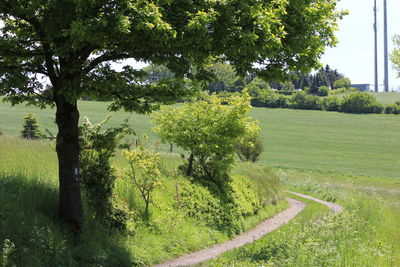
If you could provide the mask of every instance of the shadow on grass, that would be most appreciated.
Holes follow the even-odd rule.
[[[122,236],[109,235],[107,229],[93,219],[92,215],[87,211],[85,215],[86,223],[84,232],[77,242],[68,231],[68,227],[58,219],[58,188],[41,177],[28,176],[21,173],[0,173],[0,263],[7,265],[27,266],[134,266]],[[6,238],[14,244],[10,246],[6,256],[4,250]]]

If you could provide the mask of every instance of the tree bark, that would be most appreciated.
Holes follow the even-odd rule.
[[[188,165],[186,173],[186,176],[190,176],[192,175],[193,165],[194,155],[192,154],[194,153],[190,154],[190,156],[188,160]]]
[[[59,166],[59,216],[69,224],[73,233],[78,234],[82,231],[83,225],[83,215],[81,199],[79,173],[79,133],[78,129],[79,117],[79,113],[76,100],[71,103],[61,94],[55,95],[56,110],[56,121],[58,129],[56,148]]]

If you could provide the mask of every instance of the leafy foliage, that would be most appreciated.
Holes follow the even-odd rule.
[[[111,165],[110,158],[113,157],[120,140],[129,133],[131,132],[126,122],[119,127],[103,130],[102,127],[107,122],[110,117],[109,116],[103,121],[93,125],[86,116],[80,131],[80,143],[81,147],[80,162],[81,183],[90,205],[96,217],[108,226],[123,230],[127,219],[127,214],[121,209],[114,206],[113,202],[117,201],[113,196],[113,190],[117,176],[115,170]]]
[[[395,48],[392,52],[390,56],[391,58],[392,64],[393,62],[394,67],[398,73],[398,77],[400,77],[400,35],[396,35],[393,37],[393,41]]]
[[[387,114],[394,114],[399,115],[400,113],[400,101],[398,101],[394,104],[391,104],[386,106],[384,111],[386,115]]]
[[[345,77],[342,78],[335,81],[333,86],[335,87],[333,88],[347,88],[351,86],[351,80],[349,78]]]
[[[245,138],[239,142],[235,144],[236,152],[241,160],[244,161],[249,161],[256,162],[261,154],[264,150],[263,145],[260,139],[254,136],[250,136],[252,137]]]
[[[383,109],[384,109],[382,105],[378,103],[376,99],[373,95],[366,93],[361,92],[357,92],[346,96],[343,99],[340,106],[340,111],[344,112],[353,113],[382,113]]]
[[[329,96],[324,98],[323,97],[323,102],[324,110],[329,111],[339,111],[341,102],[341,99],[337,96]]]
[[[145,203],[145,208],[144,213],[147,218],[149,214],[149,205],[152,200],[152,196],[154,189],[160,186],[161,182],[160,178],[161,174],[158,166],[160,159],[160,155],[157,153],[153,153],[147,150],[141,145],[133,151],[124,150],[125,157],[128,162],[130,168],[126,173],[130,181],[132,181],[139,190],[141,196]]]
[[[330,90],[329,87],[325,86],[322,86],[318,88],[317,95],[320,96],[328,96]]]
[[[21,132],[21,138],[30,139],[38,139],[42,136],[40,131],[37,119],[32,113],[29,113],[24,119],[23,129]]]
[[[237,175],[233,175],[229,183],[230,193],[222,192],[212,181],[205,184],[201,184],[195,181],[184,181],[179,188],[179,200],[176,204],[178,208],[183,210],[187,215],[209,226],[223,231],[227,231],[230,235],[234,233],[240,233],[243,229],[243,219],[252,215],[259,211],[269,196],[268,194],[259,195],[251,178]],[[264,174],[264,178],[269,179]]]
[[[153,116],[158,125],[155,129],[160,135],[162,140],[175,143],[191,154],[185,167],[187,175],[192,175],[201,179],[210,180],[222,186],[225,182],[229,180],[229,173],[234,161],[235,143],[247,136],[253,136],[257,134],[259,130],[258,124],[247,116],[251,108],[249,94],[245,91],[242,95],[224,99],[220,98],[215,95],[209,96],[204,96],[204,99],[195,102],[183,104],[181,107],[163,107],[161,111]]]

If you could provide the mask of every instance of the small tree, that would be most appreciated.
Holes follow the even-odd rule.
[[[41,135],[39,128],[38,122],[35,116],[31,113],[29,113],[24,119],[23,129],[21,132],[21,138],[28,139],[38,139],[42,136]]]
[[[184,167],[187,176],[192,176],[203,179],[211,180],[219,185],[223,185],[229,178],[229,172],[234,161],[235,147],[235,143],[247,136],[254,136],[259,130],[259,126],[247,116],[251,108],[250,101],[251,98],[246,90],[242,95],[234,96],[230,98],[220,98],[215,95],[207,96],[203,99],[196,102],[186,103],[179,107],[164,106],[160,112],[153,116],[158,125],[155,129],[160,135],[163,140],[174,143],[188,151],[190,155]]]
[[[152,199],[152,194],[155,188],[161,185],[160,177],[161,175],[158,165],[160,158],[159,153],[152,153],[147,150],[142,146],[140,146],[136,149],[131,151],[125,150],[124,153],[127,160],[129,164],[130,168],[127,173],[128,178],[133,181],[134,185],[138,188],[141,196],[145,203],[145,208],[144,213],[147,218],[149,214],[149,205]]]

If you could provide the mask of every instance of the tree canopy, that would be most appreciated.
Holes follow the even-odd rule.
[[[78,131],[79,113],[76,100],[83,95],[100,95],[114,100],[109,109],[116,110],[122,108],[128,111],[146,113],[158,108],[160,102],[171,102],[186,93],[188,88],[182,85],[184,78],[202,79],[207,76],[206,65],[216,59],[230,62],[239,74],[250,72],[265,77],[281,78],[290,70],[306,71],[318,65],[318,60],[326,47],[336,44],[334,33],[337,27],[337,21],[345,13],[334,9],[338,0],[251,0],[247,1],[237,0],[216,1],[210,0],[189,1],[185,0],[93,0],[89,1],[75,0],[1,0],[0,5],[0,19],[3,23],[0,34],[0,94],[13,104],[25,102],[39,106],[54,105],[56,109],[56,121],[59,131],[57,137],[57,152],[59,164],[60,188],[60,215],[78,231],[82,228],[83,220],[80,196],[79,173],[79,152]],[[149,62],[165,66],[174,73],[175,79],[163,79],[158,83],[142,83],[145,72],[136,70],[127,64],[119,71],[113,68],[111,63],[127,59]]]

